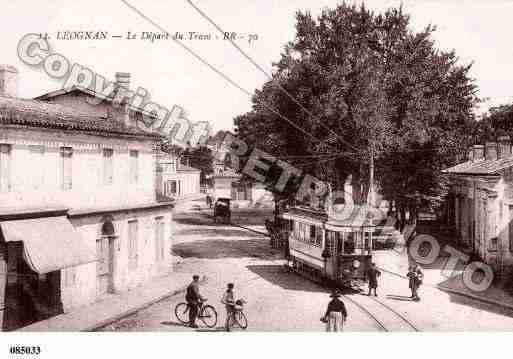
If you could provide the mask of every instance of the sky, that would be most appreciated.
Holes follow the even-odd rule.
[[[0,63],[13,65],[19,69],[18,96],[30,98],[61,88],[64,82],[52,79],[43,71],[26,65],[19,60],[16,51],[18,42],[27,33],[49,33],[52,50],[63,55],[71,62],[90,67],[97,73],[109,79],[118,71],[131,73],[131,88],[141,86],[150,92],[152,100],[170,109],[175,105],[183,106],[192,122],[209,121],[214,130],[232,129],[234,117],[251,109],[251,98],[196,59],[172,40],[155,42],[109,38],[103,41],[56,40],[57,33],[65,31],[104,31],[125,36],[130,31],[139,35],[144,31],[161,31],[142,18],[122,1],[77,0],[73,1],[49,0],[42,2],[23,0],[12,1],[1,0],[0,41],[2,48]],[[444,50],[454,49],[463,64],[473,63],[471,74],[479,88],[479,97],[487,99],[480,111],[499,104],[513,102],[513,48],[510,43],[510,36],[513,32],[513,1],[492,0],[458,1],[419,0],[415,1],[371,0],[364,2],[368,8],[380,12],[392,6],[402,6],[411,16],[411,27],[418,30],[429,24],[437,25],[435,36],[436,46]],[[194,4],[225,30],[245,37],[236,42],[249,56],[269,73],[286,43],[295,37],[294,15],[297,10],[309,11],[316,16],[324,7],[334,7],[341,1],[321,0],[193,0]],[[250,93],[264,84],[268,78],[239,53],[229,42],[216,39],[217,30],[210,24],[185,0],[126,0],[171,34],[193,32],[212,35],[212,40],[184,40],[183,43]],[[248,41],[250,35],[257,40]]]

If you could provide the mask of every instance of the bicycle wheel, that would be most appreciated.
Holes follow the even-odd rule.
[[[237,311],[234,315],[234,319],[235,321],[241,329],[246,329],[248,325],[247,319],[245,315],[242,311]]]
[[[210,328],[214,328],[216,326],[217,322],[217,313],[213,306],[207,305],[205,305],[201,310],[200,318],[206,326]]]
[[[189,315],[188,317],[189,311],[189,307],[187,303],[182,302],[182,303],[177,304],[175,308],[175,315],[178,320],[182,323],[185,324],[189,323]]]

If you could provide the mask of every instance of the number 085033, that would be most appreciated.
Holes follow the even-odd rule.
[[[41,352],[41,348],[38,346],[11,346],[9,350],[10,354],[15,355],[39,355]]]

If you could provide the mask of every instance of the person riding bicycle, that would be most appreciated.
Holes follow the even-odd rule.
[[[228,283],[227,288],[227,290],[225,291],[221,300],[222,303],[225,304],[227,316],[226,314],[226,322],[225,326],[227,331],[230,331],[230,323],[229,323],[231,316],[233,316],[235,309],[235,300],[234,293],[233,288],[234,290],[234,284],[232,283]]]
[[[189,306],[189,326],[193,328],[197,328],[196,320],[200,306],[205,299],[206,298],[202,297],[199,291],[199,276],[194,274],[192,281],[187,288],[185,298]]]

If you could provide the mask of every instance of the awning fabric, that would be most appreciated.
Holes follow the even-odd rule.
[[[95,244],[89,245],[75,229],[66,217],[63,216],[59,217],[49,217],[25,220],[4,221],[0,223],[5,241],[9,242],[22,241],[24,249],[24,258],[28,265],[37,273],[42,274],[78,265],[92,262],[97,260]]]

